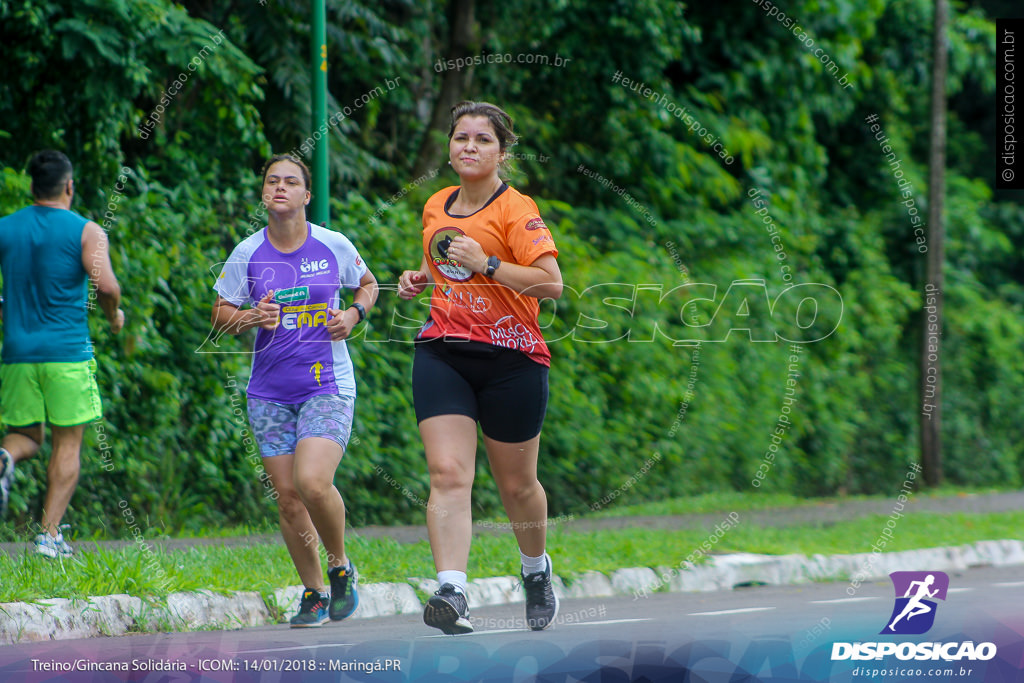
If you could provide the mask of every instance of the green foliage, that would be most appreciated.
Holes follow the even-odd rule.
[[[922,216],[927,214],[928,73],[932,4],[926,0],[795,2],[785,10],[814,46],[749,0],[684,5],[670,0],[598,4],[577,0],[476,4],[480,55],[547,55],[549,63],[481,62],[459,96],[496,101],[513,113],[519,135],[509,182],[537,199],[559,247],[566,294],[541,308],[554,359],[540,468],[554,515],[710,492],[751,491],[804,497],[893,491],[917,453],[920,332],[924,305],[923,258],[898,179],[866,117],[875,115]],[[87,431],[81,481],[68,517],[80,534],[131,537],[122,502],[143,525],[169,533],[235,524],[274,525],[277,513],[261,482],[243,413],[252,338],[212,338],[208,323],[214,274],[234,244],[263,225],[255,172],[270,152],[298,149],[309,134],[308,2],[217,4],[150,0],[14,2],[0,4],[0,34],[10,69],[0,85],[0,216],[29,202],[24,166],[32,151],[51,146],[65,150],[76,164],[77,208],[110,232],[114,265],[124,289],[128,327],[116,338],[93,316],[105,420]],[[352,239],[383,286],[378,305],[350,343],[359,389],[354,437],[336,479],[355,525],[421,521],[429,487],[411,403],[411,340],[428,312],[423,301],[401,303],[394,294],[398,274],[419,263],[420,211],[429,194],[458,180],[452,175],[409,178],[424,135],[431,111],[443,85],[450,3],[328,1],[330,114],[349,111],[329,132],[333,227]],[[946,476],[958,484],[1019,486],[1024,474],[1017,389],[1024,379],[1019,343],[1024,307],[1024,208],[992,190],[994,24],[981,8],[956,8],[951,24],[943,397]],[[12,502],[13,528],[24,533],[38,516],[45,484],[46,453],[19,466]],[[806,330],[798,330],[791,284],[834,289]],[[474,501],[479,516],[499,516],[502,509],[481,452]],[[790,344],[762,341],[781,329],[808,339],[794,365]]]

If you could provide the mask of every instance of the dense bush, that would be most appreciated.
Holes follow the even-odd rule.
[[[508,104],[522,136],[509,180],[538,200],[559,246],[566,295],[541,307],[554,358],[540,469],[554,516],[636,501],[730,489],[784,491],[807,496],[896,491],[918,449],[917,361],[923,300],[922,263],[895,180],[864,118],[878,114],[925,211],[930,2],[796,2],[790,11],[856,84],[846,89],[796,38],[752,2],[682,7],[668,0],[616,5],[597,16],[585,0],[481,6],[477,39],[481,53],[571,55],[562,68],[485,64],[475,67],[462,95]],[[79,211],[107,227],[125,296],[128,327],[113,338],[98,315],[91,320],[106,407],[103,424],[87,431],[82,478],[67,519],[81,531],[123,535],[122,500],[151,526],[175,530],[275,520],[241,418],[251,338],[213,338],[208,324],[214,274],[232,246],[261,224],[255,172],[266,155],[301,145],[309,116],[305,3],[252,3],[231,13],[210,4],[141,0],[36,3],[22,0],[0,6],[0,32],[11,67],[0,86],[0,216],[29,202],[24,162],[39,147],[59,146],[77,162]],[[445,53],[446,13],[419,3],[331,3],[331,112],[392,81],[331,131],[332,227],[351,237],[384,287],[378,305],[350,343],[360,388],[353,441],[337,476],[354,525],[421,521],[428,485],[410,397],[411,338],[427,313],[423,302],[399,302],[393,291],[399,272],[419,263],[420,208],[429,193],[454,182],[454,176],[410,177],[441,82],[451,74],[432,68]],[[1012,196],[994,197],[988,151],[994,116],[975,102],[992,95],[993,23],[978,8],[956,14],[951,36],[946,312],[943,339],[945,472],[949,481],[972,485],[1020,485],[1024,473],[1018,388],[1024,384],[1022,259],[1024,212]],[[20,467],[11,508],[17,532],[39,514],[46,454]],[[223,29],[223,38],[165,107],[158,126],[144,137],[139,132],[180,72]],[[795,326],[791,284],[833,290],[806,331]],[[481,453],[475,500],[480,515],[497,515],[500,505]],[[735,158],[728,164],[673,111],[684,109],[722,141]],[[613,79],[617,73],[666,97],[648,99]],[[790,343],[769,341],[777,333],[806,341],[794,365]]]

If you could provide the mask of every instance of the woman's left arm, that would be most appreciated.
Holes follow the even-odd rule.
[[[331,317],[327,322],[326,326],[332,341],[339,341],[348,337],[361,320],[360,312],[356,309],[355,304],[360,304],[367,313],[376,301],[379,290],[377,280],[368,268],[360,280],[359,286],[355,290],[353,297],[353,304],[348,308],[343,310],[337,309],[327,309]]]
[[[556,299],[561,296],[563,285],[560,270],[554,255],[546,252],[527,266],[502,261],[489,278],[521,294],[539,299]],[[451,257],[474,272],[483,274],[487,272],[489,255],[485,253],[480,244],[470,237],[463,235],[453,239],[447,251]]]
[[[377,281],[375,277],[368,268],[360,280],[359,286],[355,291],[353,298],[353,303],[360,303],[368,311],[375,303],[378,297],[379,289]]]

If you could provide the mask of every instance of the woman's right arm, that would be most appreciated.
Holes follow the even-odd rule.
[[[231,334],[239,334],[258,326],[268,330],[274,330],[279,323],[280,304],[272,303],[273,292],[268,292],[266,296],[253,307],[243,310],[218,295],[213,307],[211,321],[215,331]]]
[[[429,280],[428,264],[425,254],[421,260],[420,269],[417,271],[408,270],[403,272],[399,278],[398,287],[398,294],[401,299],[410,300],[424,291]]]

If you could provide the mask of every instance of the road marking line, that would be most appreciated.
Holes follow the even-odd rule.
[[[321,644],[312,644],[304,646],[288,647],[266,649],[246,650],[237,651],[235,654],[263,653],[283,651],[304,650],[316,649],[322,647],[351,646],[356,643],[323,643]]]
[[[882,598],[876,597],[851,597],[853,598],[809,601],[813,604],[833,604],[848,603],[877,600]]]
[[[972,587],[958,587],[954,588],[947,588],[947,594],[952,593],[960,593],[973,591],[975,589]]]
[[[1020,587],[1024,586],[1024,581],[1018,581],[1014,582],[1003,582],[993,583],[992,585],[996,587]]]
[[[689,616],[714,616],[754,612],[767,611],[777,609],[774,607],[752,607],[750,608],[744,608],[729,610],[714,611],[694,613],[690,613]]]
[[[628,619],[622,619],[599,621],[592,621],[557,624],[563,626],[577,626],[600,625],[631,623],[648,621],[652,620],[649,618],[632,618]]]

